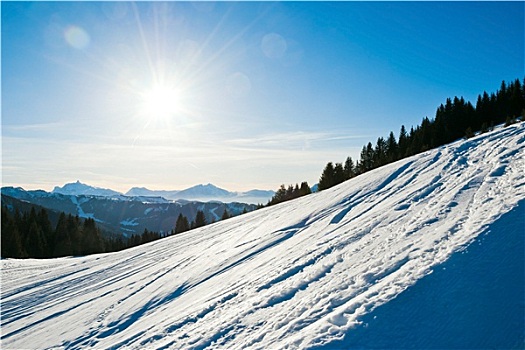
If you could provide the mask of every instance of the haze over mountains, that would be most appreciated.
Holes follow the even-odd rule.
[[[273,195],[273,191],[254,190],[246,192],[231,192],[217,187],[211,184],[194,186],[180,191],[154,191],[143,188],[132,188],[125,194],[113,190],[91,186],[77,181],[73,183],[68,183],[61,187],[57,186],[50,192],[39,190],[31,190],[27,191],[19,187],[2,187],[2,202],[14,208],[20,208],[24,205],[16,201],[22,201],[67,214],[77,215],[82,218],[92,218],[107,232],[128,237],[133,234],[141,234],[145,229],[163,234],[167,234],[174,229],[178,215],[182,214],[190,221],[194,220],[198,211],[203,211],[207,223],[219,221],[225,211],[233,216],[256,209],[256,203],[266,204]]]
[[[57,185],[52,192],[67,195],[76,195],[113,196],[148,197],[162,197],[169,200],[177,200],[181,199],[188,200],[193,200],[205,202],[209,201],[236,202],[255,204],[266,204],[269,199],[273,196],[275,192],[270,190],[252,190],[244,192],[232,192],[218,187],[212,184],[201,184],[182,190],[151,190],[144,187],[133,187],[124,194],[110,189],[99,188],[85,184],[78,181],[73,183],[68,183],[61,187]]]
[[[194,200],[168,200],[162,197],[113,195],[104,196],[99,194],[110,194],[111,190],[94,188],[80,183],[69,184],[50,193],[42,190],[28,191],[21,188],[7,187],[2,187],[2,203],[13,209],[21,209],[21,201],[49,209],[58,212],[62,212],[83,218],[93,218],[97,224],[110,233],[117,234],[122,234],[127,237],[133,234],[141,234],[145,229],[165,234],[174,229],[177,218],[180,213],[190,220],[194,220],[198,211],[202,211],[208,223],[220,220],[225,210],[231,215],[237,215],[257,209],[256,205],[231,201],[227,203],[216,201],[202,202]]]
[[[523,229],[525,222],[525,122],[446,145],[381,167],[326,190],[123,251],[82,257],[50,259],[2,259],[2,334],[2,348],[52,348],[245,349],[424,348],[522,348],[524,343],[524,250]]]

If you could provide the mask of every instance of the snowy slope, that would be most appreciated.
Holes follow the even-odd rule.
[[[454,254],[442,264],[433,268],[433,273],[424,277],[393,300],[379,307],[361,319],[362,323],[348,333],[344,340],[330,343],[330,349],[521,349],[525,348],[525,203],[523,199],[518,206],[492,223],[464,250]]]
[[[328,190],[240,216],[179,235],[121,252],[84,257],[47,260],[2,260],[2,348],[116,348],[120,347],[157,349],[176,348],[194,349],[201,348],[256,349],[305,348],[318,346],[351,336],[361,319],[408,289],[459,250],[463,249],[488,227],[501,219],[525,200],[525,124],[521,123],[412,157],[375,170]]]

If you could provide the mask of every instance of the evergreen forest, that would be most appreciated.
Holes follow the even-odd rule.
[[[98,253],[113,252],[147,243],[165,237],[165,235],[145,229],[142,234],[134,234],[127,238],[121,235],[113,235],[103,234],[101,230],[96,224],[95,220],[90,218],[82,218],[60,212],[56,226],[52,225],[48,211],[41,207],[37,209],[33,205],[28,212],[21,212],[17,209],[11,211],[3,204],[1,210],[1,258],[51,258],[67,256],[80,256]],[[178,234],[207,224],[203,211],[198,211],[195,219],[190,224],[186,217],[180,214],[170,235]],[[230,217],[229,213],[225,210],[221,218],[226,219]]]
[[[496,125],[502,124],[509,125],[519,120],[525,120],[525,78],[523,84],[517,79],[508,85],[503,81],[498,91],[489,95],[486,91],[478,96],[475,107],[471,102],[466,102],[463,97],[448,98],[445,103],[438,106],[434,120],[424,117],[421,124],[408,130],[402,125],[397,139],[392,131],[386,138],[380,136],[374,145],[370,142],[362,147],[359,160],[354,161],[351,157],[347,157],[344,163],[327,163],[319,179],[318,187],[320,191],[331,187],[371,170],[396,161],[449,143],[464,137],[468,138],[474,136],[476,132],[483,133],[489,131]]]

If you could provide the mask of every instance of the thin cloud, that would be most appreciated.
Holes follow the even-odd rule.
[[[317,132],[298,131],[294,132],[290,132],[260,135],[248,138],[238,138],[224,141],[225,143],[236,147],[251,149],[265,149],[269,148],[292,149],[311,149],[315,143],[316,146],[323,146],[323,144],[333,141],[353,140],[368,137],[362,135],[342,134],[338,134],[327,132]]]

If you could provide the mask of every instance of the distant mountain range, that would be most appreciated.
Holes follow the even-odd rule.
[[[144,187],[133,187],[124,194],[114,190],[95,187],[77,181],[74,183],[67,183],[62,187],[56,186],[52,192],[56,194],[71,195],[85,195],[90,196],[113,197],[125,196],[130,197],[161,197],[167,200],[194,200],[204,202],[212,201],[229,202],[238,202],[252,204],[266,204],[273,196],[276,192],[269,190],[252,190],[244,192],[232,192],[218,187],[212,184],[205,185],[201,184],[182,190],[151,190]]]
[[[193,200],[168,200],[159,196],[127,196],[120,193],[109,195],[111,190],[99,189],[78,182],[55,188],[52,193],[41,190],[27,191],[19,187],[5,187],[1,189],[2,205],[6,205],[11,212],[17,209],[22,212],[27,211],[32,205],[45,208],[54,212],[63,212],[85,218],[93,218],[101,228],[108,232],[129,236],[133,234],[140,234],[146,229],[157,232],[166,233],[174,229],[176,220],[179,214],[183,214],[190,221],[195,219],[197,211],[203,211],[208,223],[220,220],[225,210],[232,216],[239,215],[244,211],[248,212],[255,209],[257,205],[234,202],[225,203],[218,201],[201,202]],[[76,194],[79,191],[91,194]]]
[[[265,204],[274,195],[273,191],[254,190],[245,192],[231,192],[217,187],[211,184],[194,186],[185,190],[175,191],[169,191],[163,190],[157,191],[136,187],[123,194],[114,190],[91,186],[78,181],[73,183],[68,183],[61,187],[57,186],[50,192],[39,190],[32,190],[28,191],[19,187],[5,187],[1,188],[2,198],[2,204],[10,206],[11,210],[17,209],[23,212],[30,205],[40,206],[56,212],[63,212],[85,218],[93,218],[106,231],[127,236],[141,233],[146,229],[153,231],[166,233],[173,229],[178,215],[183,213],[190,221],[194,220],[198,210],[202,210],[205,215],[207,222],[218,221],[226,209],[230,215],[238,215],[245,211],[253,211],[258,203]]]

